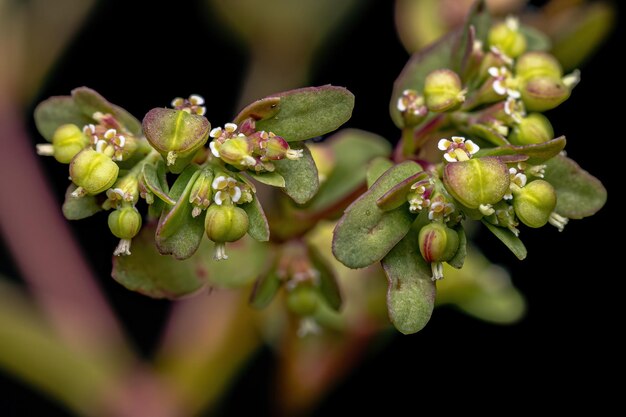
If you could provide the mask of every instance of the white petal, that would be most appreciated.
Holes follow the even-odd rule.
[[[213,180],[212,184],[212,188],[216,190],[220,190],[226,187],[227,185],[227,180],[225,176],[218,176]]]
[[[516,90],[512,89],[507,89],[506,92],[507,90],[508,97],[515,99],[519,99],[521,96],[520,92]]]
[[[211,151],[214,156],[219,158],[220,156],[219,152],[216,145],[215,141],[211,141],[209,146]]]
[[[222,131],[221,127],[218,127],[211,130],[209,136],[213,138],[216,138],[220,136]]]
[[[444,138],[445,139],[440,139],[438,143],[438,149],[443,151],[447,150],[451,143],[449,140]]]
[[[480,147],[470,140],[466,140],[468,141],[465,141],[465,147],[467,151],[471,154],[474,154],[479,151]]]
[[[104,138],[109,139],[111,139],[115,137],[117,133],[116,130],[117,129],[108,129],[104,134]]]
[[[444,154],[444,159],[445,159],[449,162],[455,162],[457,161],[451,154],[447,153]]]
[[[203,105],[205,102],[204,98],[202,96],[195,94],[194,94],[189,97],[189,101],[193,103],[195,105]]]
[[[458,144],[465,142],[465,138],[464,137],[456,136],[452,136],[451,139],[456,143],[460,143]]]
[[[407,106],[406,106],[405,102],[402,97],[400,97],[397,102],[397,109],[401,112],[403,112],[407,110]]]
[[[493,90],[499,95],[503,95],[507,94],[507,89],[503,86],[501,81],[500,80],[496,80],[493,84]]]
[[[500,75],[499,70],[498,68],[494,67],[489,67],[488,72],[492,77],[498,77]]]
[[[219,191],[215,193],[214,197],[214,201],[216,204],[221,206],[223,202],[223,192],[221,191]]]
[[[234,203],[237,203],[240,199],[242,195],[241,189],[237,186],[233,188],[231,194],[231,198]]]
[[[225,125],[225,129],[226,131],[231,133],[235,131],[237,129],[237,125],[233,123],[226,123]]]

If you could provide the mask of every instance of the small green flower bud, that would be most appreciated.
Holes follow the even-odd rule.
[[[525,83],[520,91],[522,100],[528,110],[541,112],[555,108],[560,104],[569,98],[571,90],[564,84],[560,78],[544,77],[534,77]]]
[[[289,144],[282,137],[278,136],[273,133],[269,133],[265,148],[264,149],[264,155],[266,159],[273,160],[279,160],[285,158],[286,155],[290,148]]]
[[[461,81],[459,77],[454,71],[447,69],[441,69],[430,72],[426,77],[424,87],[424,94],[427,108],[432,111],[437,112],[443,112],[453,110],[459,107],[465,100],[465,95],[466,91],[462,89]]]
[[[189,201],[194,207],[192,211],[192,216],[196,217],[201,214],[202,210],[206,209],[211,204],[212,194],[213,170],[209,168],[205,168],[201,172],[193,184],[189,197]]]
[[[547,77],[555,79],[560,79],[563,75],[563,71],[561,65],[555,57],[545,52],[532,51],[524,54],[517,60],[515,70],[517,78],[523,83],[531,79],[538,77]]]
[[[551,184],[544,180],[539,179],[528,183],[525,187],[514,190],[513,206],[518,218],[526,225],[533,228],[538,228],[544,226],[550,219],[551,214],[555,209],[557,200],[556,193]]]
[[[493,26],[489,32],[488,37],[489,46],[495,47],[510,58],[516,58],[526,51],[527,43],[525,36],[519,31],[519,22],[516,18],[510,17],[504,22]]]
[[[72,181],[88,194],[98,194],[110,188],[115,182],[119,172],[119,168],[116,163],[111,160],[111,158],[90,148],[86,148],[77,154],[71,161],[69,170]]]
[[[511,143],[517,145],[523,145],[543,143],[554,138],[554,132],[551,123],[545,116],[540,113],[533,113],[522,119],[520,123],[515,126],[508,138]]]
[[[302,316],[309,316],[315,313],[319,305],[319,297],[315,287],[307,283],[299,283],[292,289],[288,291],[286,300],[288,309],[295,314]]]
[[[457,252],[459,245],[458,235],[455,231],[441,223],[437,222],[433,222],[428,224],[421,229],[419,233],[419,250],[426,262],[444,262],[450,260]]]
[[[73,124],[65,124],[56,129],[52,138],[53,150],[53,156],[59,163],[69,164],[72,159],[81,151],[90,144],[90,140],[82,131],[79,127]]]
[[[108,217],[108,225],[113,235],[121,239],[131,239],[137,235],[141,229],[142,221],[141,215],[134,206],[126,205],[119,209],[117,209],[111,212]]]
[[[256,161],[254,157],[252,157],[252,146],[245,135],[238,135],[226,140],[219,148],[219,157],[225,162],[241,169],[245,169],[256,165]]]
[[[474,158],[466,161],[447,163],[444,169],[443,181],[447,191],[464,206],[475,209],[481,209],[481,212],[486,211],[481,207],[497,203],[508,192],[510,183],[510,176],[506,165],[498,157],[486,157],[482,158]]]
[[[403,93],[398,100],[397,104],[397,108],[403,118],[404,126],[409,128],[417,126],[423,121],[424,121],[428,113],[428,109],[424,103],[424,97],[416,91],[411,89],[403,90]]]
[[[208,238],[216,243],[233,242],[238,240],[244,236],[248,230],[249,224],[248,216],[244,210],[236,206],[225,204],[221,205],[213,204],[208,207],[205,219],[205,228]]]

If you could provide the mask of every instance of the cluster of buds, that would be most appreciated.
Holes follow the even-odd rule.
[[[240,124],[228,123],[223,127],[214,128],[210,133],[211,138],[210,147],[213,156],[241,170],[250,170],[256,172],[272,172],[275,168],[271,161],[285,159],[296,160],[303,156],[302,150],[291,149],[287,141],[283,138],[271,132],[261,131],[256,131],[254,119],[249,118]]]

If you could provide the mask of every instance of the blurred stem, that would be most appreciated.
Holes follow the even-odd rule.
[[[103,361],[94,361],[91,357],[69,349],[47,324],[44,319],[18,290],[5,283],[0,283],[0,355],[0,366],[9,370],[23,380],[52,395],[78,414],[86,416],[94,416],[100,402],[102,392],[110,385],[113,380],[115,371]]]
[[[0,176],[0,187],[6,197],[0,207],[0,229],[23,277],[30,287],[36,299],[53,325],[70,346],[120,366],[129,361],[132,357],[119,325],[96,284],[95,279],[73,238],[39,166],[19,114],[15,109],[15,103],[0,101],[0,139],[7,152],[0,152],[0,164],[7,175]],[[10,98],[2,93],[2,99]]]
[[[311,54],[302,48],[293,48],[289,51],[279,48],[274,49],[265,47],[261,45],[251,47],[251,59],[240,96],[238,108],[242,108],[253,101],[275,93],[304,86],[307,82],[309,77],[309,67],[311,63]]]
[[[157,357],[157,363],[163,377],[171,384],[188,414],[195,415],[204,409],[212,408],[229,387],[242,366],[258,348],[260,341],[254,329],[253,311],[247,304],[247,291],[237,290],[217,290],[206,296],[201,295],[177,302],[168,323],[161,350]]]

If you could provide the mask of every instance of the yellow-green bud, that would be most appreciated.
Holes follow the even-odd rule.
[[[119,172],[119,168],[116,163],[111,160],[111,158],[90,148],[86,148],[77,154],[71,161],[69,170],[72,181],[84,190],[87,194],[98,194],[110,188],[115,182]]]
[[[65,124],[56,129],[52,138],[53,150],[53,155],[56,160],[61,163],[67,164],[81,151],[90,144],[90,140],[82,131],[79,127],[73,124]]]
[[[563,75],[562,67],[556,58],[548,53],[534,51],[523,54],[516,62],[515,70],[517,78],[523,83],[528,80],[538,77],[547,77],[556,79],[560,79]]]
[[[513,18],[507,18],[506,21],[492,27],[488,35],[488,39],[489,45],[497,48],[506,55],[511,58],[516,58],[526,51],[527,43],[525,36],[519,30],[519,23],[517,19]]]
[[[453,110],[459,107],[465,100],[465,90],[462,89],[462,84],[460,78],[454,71],[447,69],[440,69],[431,72],[425,77],[424,94],[427,108],[432,111],[437,112],[443,112]]]
[[[543,112],[554,108],[569,98],[571,92],[569,88],[564,84],[560,78],[545,77],[535,77],[525,83],[521,89],[521,98],[526,108],[531,111]]]
[[[225,141],[219,148],[219,157],[225,162],[241,169],[242,168],[252,167],[256,164],[256,160],[252,156],[252,147],[246,136],[243,135],[239,136],[235,136]]]
[[[521,122],[514,127],[508,138],[511,143],[517,145],[523,145],[543,143],[554,138],[554,132],[551,123],[545,116],[540,113],[533,113],[522,119]]]
[[[194,207],[191,216],[196,217],[200,214],[202,210],[207,208],[211,204],[212,192],[212,185],[214,174],[212,169],[208,168],[204,168],[196,179],[192,187],[189,197],[189,201]]]
[[[518,218],[526,225],[533,228],[538,228],[544,226],[548,221],[556,206],[557,199],[555,191],[551,184],[544,180],[539,179],[529,183],[525,186],[514,191],[513,206]]]
[[[459,244],[458,234],[455,231],[441,223],[435,222],[422,227],[419,233],[419,250],[426,262],[444,262],[452,259],[458,250]]]
[[[297,285],[291,290],[287,294],[286,300],[288,309],[294,313],[301,316],[309,316],[315,313],[319,305],[319,297],[315,288],[311,285],[307,283],[302,283]]]
[[[233,242],[242,238],[248,230],[249,224],[248,216],[244,210],[235,206],[227,204],[218,205],[212,203],[207,210],[205,220],[205,230],[209,239],[216,243]]]
[[[142,221],[141,215],[134,206],[126,205],[119,209],[117,209],[111,212],[108,217],[108,225],[113,235],[121,239],[131,239],[137,235],[141,229]]]
[[[475,209],[485,205],[495,204],[502,199],[504,195],[508,192],[510,183],[510,176],[506,165],[498,157],[486,157],[482,158],[474,158],[466,161],[447,163],[444,169],[443,182],[448,192],[464,206]]]

